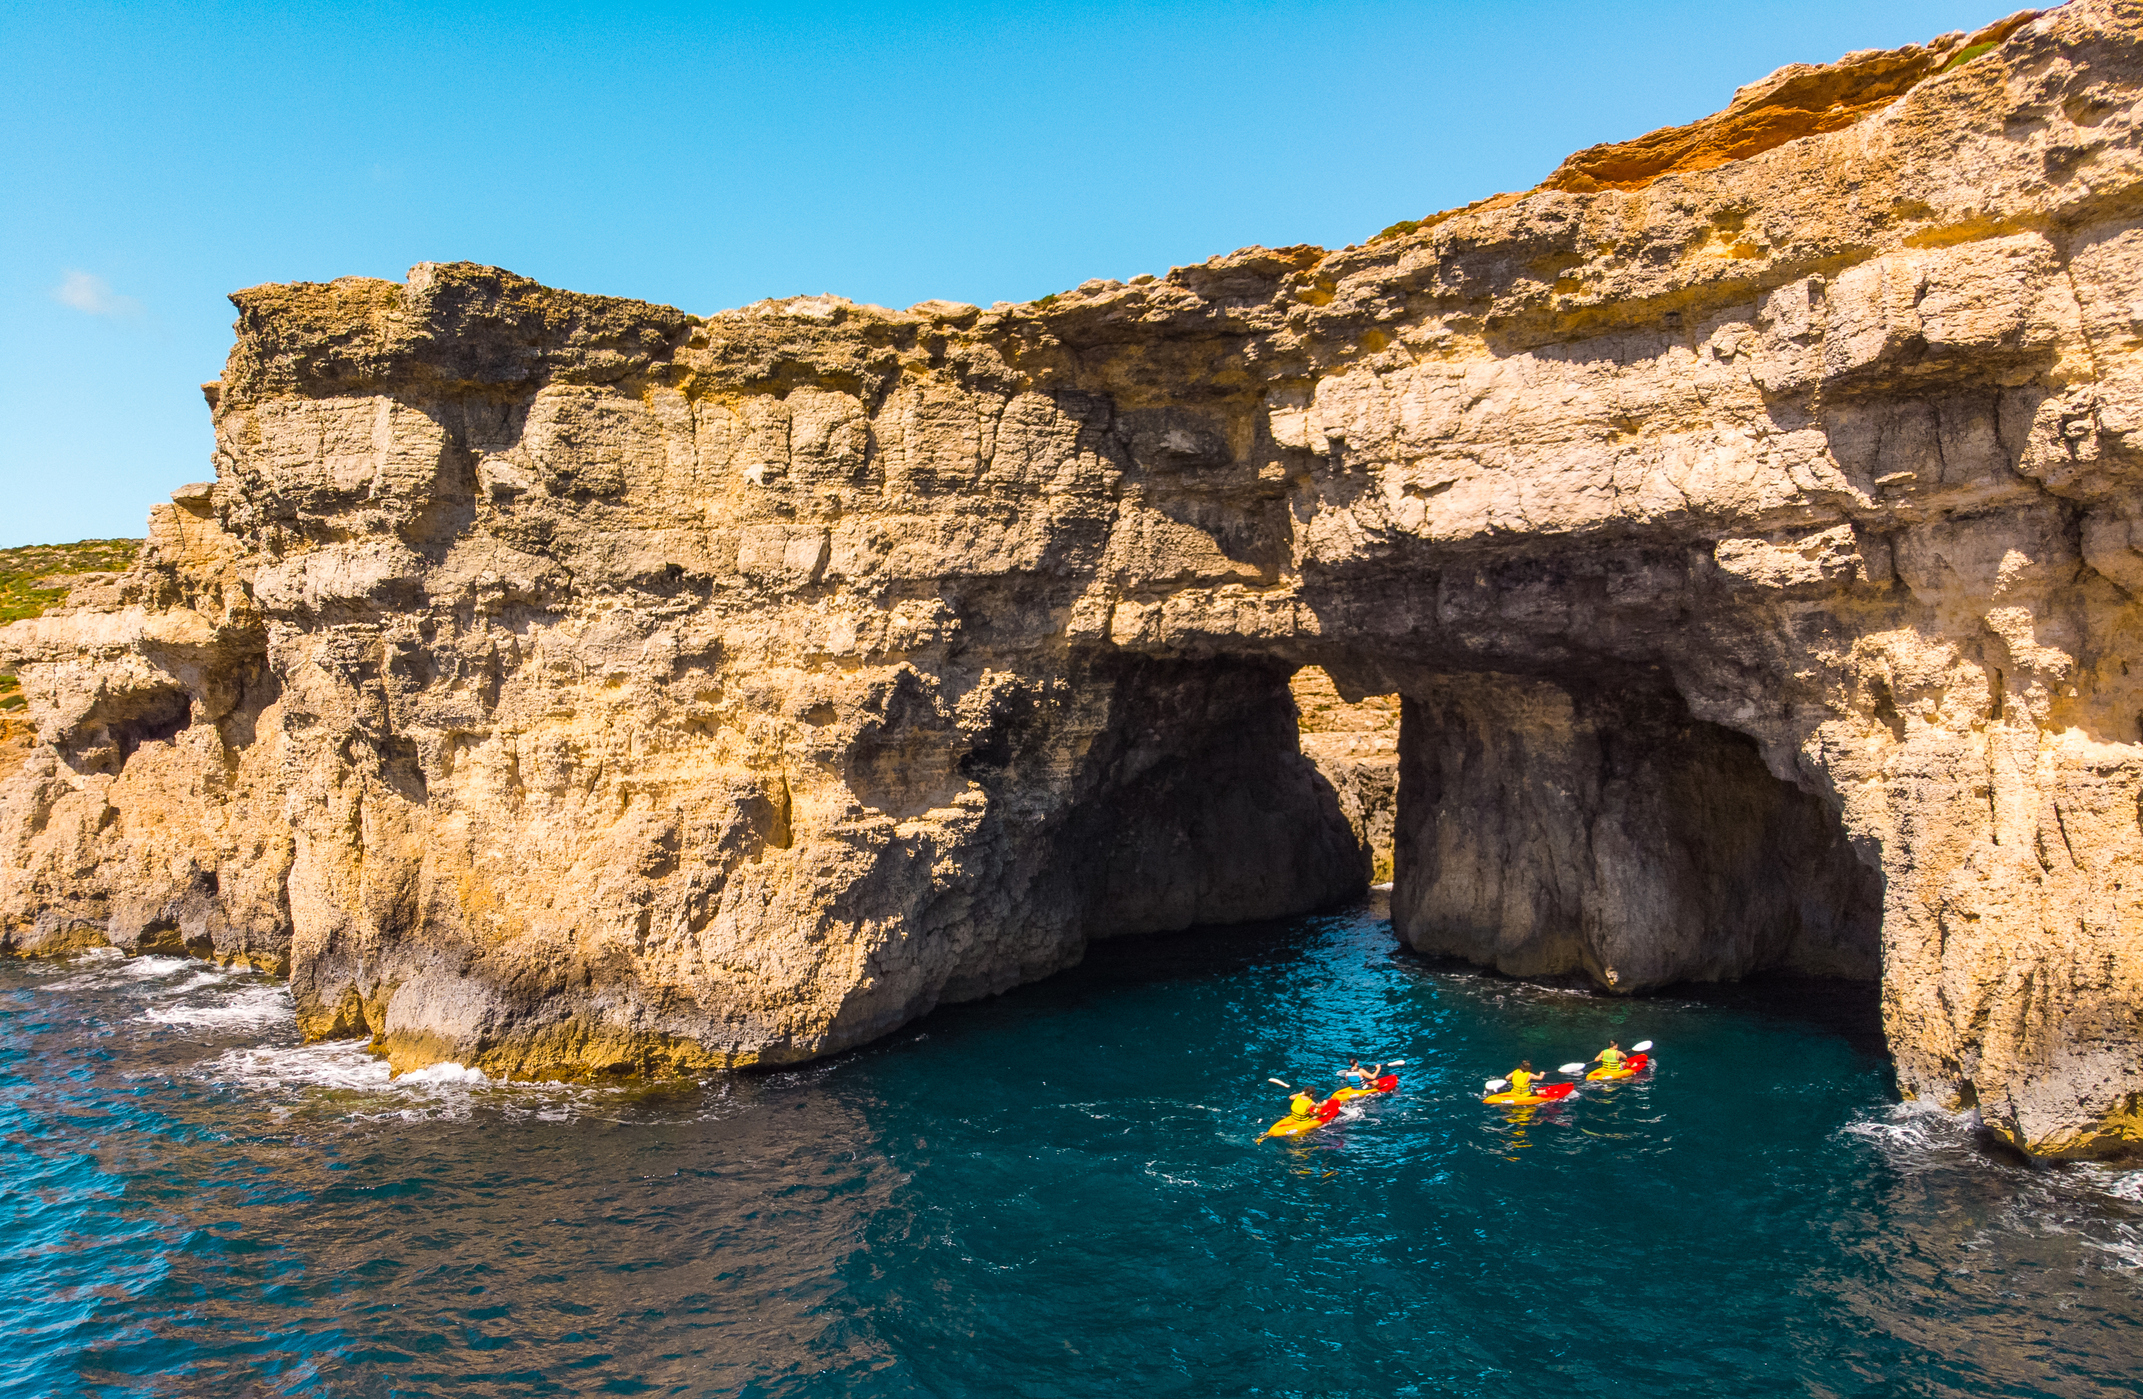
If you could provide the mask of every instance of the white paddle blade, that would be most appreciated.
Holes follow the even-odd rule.
[[[1633,1052],[1647,1052],[1651,1050],[1654,1042],[1649,1040],[1645,1040],[1633,1046]]]
[[[1586,1065],[1580,1061],[1561,1065],[1557,1071],[1566,1074],[1575,1074],[1585,1071]]]
[[[1268,1078],[1268,1082],[1292,1091],[1290,1085],[1276,1078]]]
[[[1508,1080],[1499,1078],[1488,1080],[1484,1086],[1484,1091],[1491,1093],[1499,1092],[1508,1085]]]
[[[1402,1067],[1407,1065],[1408,1061],[1402,1060],[1386,1061],[1386,1067]]]

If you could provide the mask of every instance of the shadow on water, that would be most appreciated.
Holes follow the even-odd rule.
[[[1605,1003],[1639,1005],[1658,999],[1710,1007],[1726,1012],[1776,1021],[1784,1028],[1836,1038],[1871,1058],[1888,1064],[1890,1057],[1881,1022],[1881,989],[1877,983],[1767,971],[1739,982],[1682,982],[1636,996],[1622,996],[1600,990],[1587,979],[1577,976],[1529,981],[1506,978],[1458,958],[1420,954],[1399,945],[1392,954],[1432,976],[1479,977],[1510,981],[1513,985],[1541,987]]]

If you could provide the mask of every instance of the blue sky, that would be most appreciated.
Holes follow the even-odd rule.
[[[208,477],[211,436],[197,384],[217,376],[229,343],[229,290],[265,282],[401,275],[415,261],[467,259],[504,266],[555,285],[671,303],[700,314],[775,295],[829,292],[896,307],[937,296],[986,304],[1179,265],[1248,244],[1355,243],[1390,223],[1536,183],[1569,151],[1700,117],[1773,68],[1980,26],[2015,6],[1978,0],[1763,3],[760,5],[57,5],[0,1],[0,546],[140,533],[146,509],[179,484]]]

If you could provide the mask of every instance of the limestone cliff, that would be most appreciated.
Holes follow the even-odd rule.
[[[1323,669],[1308,665],[1294,674],[1289,685],[1298,709],[1298,738],[1303,755],[1310,759],[1333,789],[1353,836],[1368,856],[1371,881],[1381,884],[1392,881],[1397,803],[1400,705],[1397,695],[1368,696],[1349,704]]]
[[[1976,34],[1774,75],[1709,123],[1583,154],[1547,184],[1339,250],[1261,249],[1023,305],[872,308],[818,296],[709,316],[554,291],[487,267],[420,265],[403,285],[361,280],[248,290],[215,406],[218,477],[160,509],[136,570],[0,637],[30,699],[42,745],[0,792],[6,939],[24,951],[98,938],[287,966],[309,1034],[370,1033],[400,1067],[448,1056],[509,1073],[643,1071],[792,1060],[858,1043],[931,1008],[1062,968],[1091,937],[1311,908],[1365,881],[1360,812],[1299,751],[1289,675],[1315,664],[1348,696],[1401,695],[1393,918],[1408,941],[1526,974],[1583,972],[1620,991],[1783,966],[1879,975],[1902,1089],[1959,1105],[2038,1154],[2104,1155],[2143,1141],[2143,674],[2132,675],[2143,587],[2143,6],[2086,0]]]

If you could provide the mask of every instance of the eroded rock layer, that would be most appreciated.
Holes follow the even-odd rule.
[[[1621,991],[1777,966],[1880,975],[1903,1090],[1966,1106],[2032,1152],[2098,1155],[2143,1142],[2143,673],[2132,675],[2143,586],[2143,153],[2137,148],[2143,10],[2084,0],[2044,15],[1746,88],[1723,123],[1587,154],[1554,183],[1337,252],[1260,249],[1023,306],[881,309],[807,297],[710,316],[556,291],[480,266],[248,291],[215,406],[218,478],[160,509],[136,571],[2,634],[42,743],[0,793],[6,939],[20,951],[105,939],[288,967],[308,1033],[370,1033],[400,1067],[445,1057],[517,1074],[647,1070],[791,1060],[858,1043],[938,1004],[1050,973],[1100,935],[1300,911],[1361,887],[1363,810],[1298,751],[1289,673],[1321,665],[1347,696],[1403,696],[1394,917],[1406,939],[1517,972],[1584,971]]]

